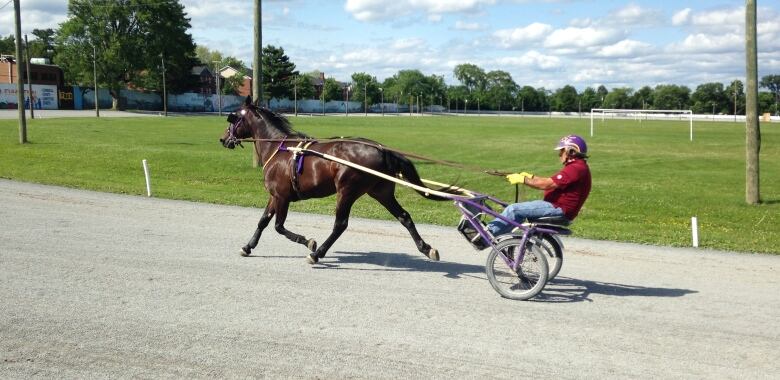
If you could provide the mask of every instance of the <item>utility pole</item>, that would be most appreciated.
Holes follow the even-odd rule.
[[[97,79],[96,62],[96,48],[94,42],[93,43],[93,69],[94,91],[94,99],[95,105],[96,117],[100,118],[99,108],[98,85]]]
[[[213,61],[215,64],[215,73],[216,87],[216,91],[218,98],[218,108],[219,116],[222,116],[222,101],[220,83],[220,79],[221,75],[219,71],[219,67],[218,65],[222,62],[220,61]]]
[[[23,84],[21,80],[22,76],[22,72],[20,64],[20,59],[22,55],[21,26],[19,0],[13,0],[15,17],[15,45],[17,81],[17,105],[19,121],[19,133],[20,143],[23,144],[27,143],[27,138],[26,117],[24,109],[24,91]]]
[[[757,63],[757,21],[756,0],[746,0],[745,44],[746,52],[746,132],[746,202],[751,205],[755,205],[760,202],[759,179],[759,155],[761,142],[758,115],[758,86]]]
[[[257,104],[262,105],[263,96],[262,79],[262,17],[261,0],[254,0],[254,44],[252,94],[254,100]],[[253,153],[253,167],[258,167],[260,164],[260,157],[257,149],[252,149]]]
[[[163,99],[164,116],[167,117],[167,101],[166,82],[166,72],[165,65],[164,56],[165,55],[161,54],[162,69]]]
[[[29,97],[30,113],[31,119],[34,119],[34,103],[32,87],[31,79],[30,60],[30,55],[29,46],[26,33],[24,37],[26,57],[26,64],[28,91]]]
[[[364,116],[367,116],[367,82],[364,82]]]

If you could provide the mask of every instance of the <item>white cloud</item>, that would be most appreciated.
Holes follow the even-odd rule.
[[[23,34],[31,34],[34,29],[44,29],[51,28],[56,30],[59,26],[58,25],[66,20],[67,2],[60,0],[28,0],[20,2],[20,10],[23,15],[21,28]],[[6,0],[0,0],[0,6],[6,5],[0,12],[0,36],[7,36],[15,33],[14,8],[12,3]]]
[[[615,29],[607,28],[585,27],[587,28],[567,27],[569,28],[559,29],[554,31],[544,40],[544,46],[548,48],[585,48],[601,46],[614,43],[624,37],[625,33]]]
[[[629,4],[610,13],[605,21],[611,24],[628,25],[635,27],[643,25],[653,25],[661,23],[662,19],[662,12],[658,10],[654,9],[643,8],[636,4]]]
[[[347,0],[343,8],[356,19],[360,21],[376,21],[392,19],[396,19],[400,16],[405,16],[422,12],[431,15],[438,15],[450,13],[459,13],[475,11],[483,6],[495,4],[496,0],[398,0],[390,2],[382,0]]]
[[[531,43],[540,41],[546,36],[551,33],[553,29],[551,25],[540,23],[534,23],[521,28],[496,30],[493,34],[494,37],[498,38],[499,45],[505,48],[521,48]]]
[[[499,66],[517,66],[541,69],[542,70],[549,70],[561,67],[561,59],[555,56],[546,55],[534,50],[531,50],[519,57],[506,57],[495,59]]]
[[[688,35],[681,43],[675,43],[670,45],[670,50],[674,52],[697,53],[707,53],[737,51],[744,49],[744,36],[737,33],[720,34],[719,35],[700,33]]]
[[[479,23],[469,23],[459,20],[455,24],[454,28],[457,30],[461,30],[472,31],[483,29]]]
[[[689,23],[690,20],[691,8],[686,8],[684,9],[679,11],[673,15],[672,20],[672,24],[677,26],[682,25]]]
[[[614,44],[602,47],[595,55],[610,58],[629,57],[634,57],[643,53],[652,48],[651,44],[629,39],[626,39]]]

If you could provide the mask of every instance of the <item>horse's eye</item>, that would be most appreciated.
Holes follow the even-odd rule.
[[[243,108],[240,112],[242,116],[246,114],[246,110],[243,110]]]

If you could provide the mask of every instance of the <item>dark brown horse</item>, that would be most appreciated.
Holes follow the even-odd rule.
[[[275,230],[294,242],[305,245],[312,251],[307,258],[312,264],[323,258],[330,247],[346,229],[351,208],[356,200],[366,193],[384,206],[410,233],[419,251],[432,260],[439,261],[439,253],[420,237],[410,216],[397,201],[394,194],[395,183],[371,174],[313,155],[296,156],[284,148],[295,147],[301,142],[310,143],[306,149],[334,156],[394,177],[401,177],[408,182],[425,187],[411,161],[399,153],[384,149],[378,143],[364,139],[332,140],[321,142],[293,130],[285,118],[266,109],[253,105],[249,96],[242,106],[227,119],[231,123],[220,141],[226,148],[233,149],[243,139],[254,139],[254,147],[260,158],[264,173],[264,185],[271,197],[252,237],[240,253],[247,257],[257,245],[264,228],[268,225],[272,217],[276,217]],[[332,233],[318,249],[315,241],[287,230],[284,226],[290,202],[329,196],[337,193],[336,217]],[[447,199],[417,191],[424,197],[435,200]]]

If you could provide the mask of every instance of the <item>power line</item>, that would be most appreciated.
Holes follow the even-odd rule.
[[[0,6],[0,10],[1,10],[7,6],[11,3],[12,3],[13,0],[9,0],[6,4],[1,7]]]

